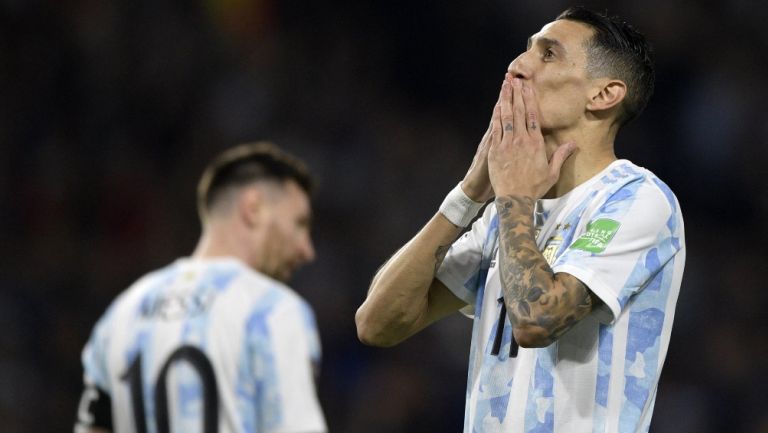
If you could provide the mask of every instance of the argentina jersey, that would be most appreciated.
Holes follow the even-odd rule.
[[[96,325],[82,355],[86,385],[99,389],[111,401],[112,431],[141,433],[186,432],[214,433],[323,432],[327,430],[315,390],[314,375],[320,360],[320,343],[313,313],[308,304],[287,286],[252,270],[234,258],[208,259],[184,259],[144,277],[119,296]]]
[[[612,163],[597,175],[560,198],[539,200],[535,208],[536,238],[539,249],[555,273],[567,273],[576,277],[602,300],[602,304],[551,345],[543,348],[521,348],[515,343],[502,300],[503,293],[498,272],[498,219],[495,206],[490,205],[467,233],[454,243],[436,275],[454,294],[469,305],[462,311],[474,319],[470,352],[464,433],[543,433],[644,432],[648,430],[660,374],[666,354],[685,261],[684,227],[679,205],[671,190],[652,173],[623,159]]]

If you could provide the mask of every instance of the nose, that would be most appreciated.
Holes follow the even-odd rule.
[[[301,249],[301,257],[303,263],[307,263],[311,262],[315,260],[316,255],[313,243],[310,237],[308,235],[302,244]]]
[[[528,52],[526,51],[517,56],[509,65],[507,71],[515,78],[526,79],[530,79],[530,70],[528,56]]]

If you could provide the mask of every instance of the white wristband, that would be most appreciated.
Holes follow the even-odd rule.
[[[475,202],[464,193],[461,187],[461,182],[455,188],[450,191],[440,206],[439,212],[445,216],[450,222],[458,227],[466,227],[475,217],[485,203]]]

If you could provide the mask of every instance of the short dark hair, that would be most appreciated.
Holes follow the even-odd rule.
[[[622,105],[623,110],[618,117],[619,125],[624,125],[636,117],[643,111],[654,91],[655,74],[652,56],[652,49],[644,36],[627,23],[619,18],[597,13],[582,7],[571,7],[560,14],[556,19],[563,19],[583,23],[594,29],[595,33],[586,45],[588,73],[593,77],[608,77],[622,80],[627,86],[627,94]]]
[[[272,143],[268,142],[256,142],[238,145],[225,151],[212,160],[205,170],[198,184],[197,193],[198,212],[201,220],[205,220],[206,216],[226,192],[234,187],[239,187],[261,181],[271,181],[284,182],[288,180],[294,180],[307,194],[311,193],[314,183],[304,163],[294,156],[282,150]]]

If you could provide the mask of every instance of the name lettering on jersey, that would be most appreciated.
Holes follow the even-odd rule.
[[[186,318],[199,314],[207,310],[215,297],[215,291],[209,291],[202,293],[179,292],[169,293],[161,296],[149,303],[143,304],[141,313],[144,318],[159,318],[165,320],[170,320]]]
[[[572,249],[578,249],[593,253],[600,253],[604,251],[619,229],[620,223],[614,220],[605,218],[595,220],[587,224],[587,230],[569,247]]]

